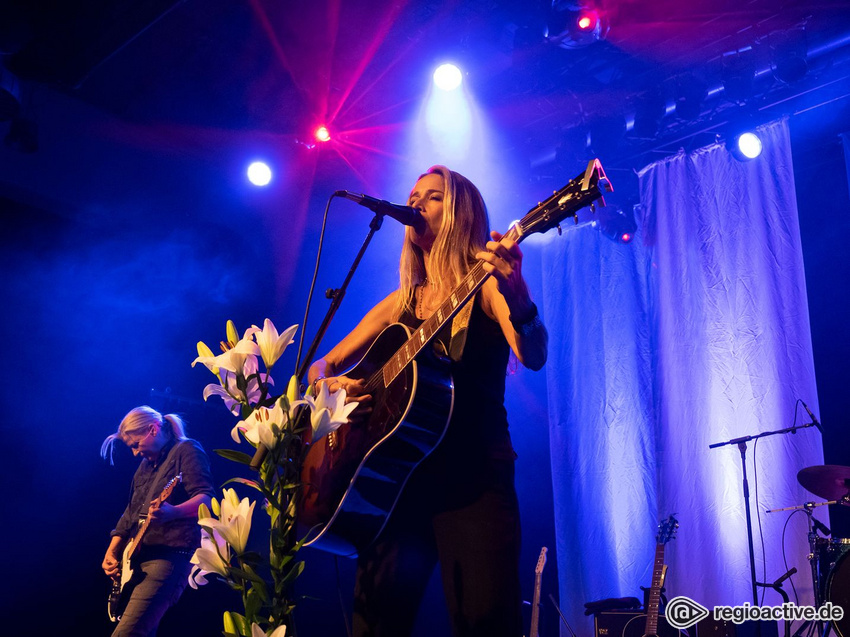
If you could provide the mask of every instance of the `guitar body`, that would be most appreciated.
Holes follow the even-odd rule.
[[[426,349],[385,388],[381,382],[373,391],[373,410],[367,422],[353,426],[347,424],[312,444],[306,455],[301,475],[302,487],[298,502],[298,521],[309,530],[306,544],[340,555],[353,557],[375,539],[383,528],[413,470],[437,445],[444,436],[452,411],[454,393],[448,362],[439,359]],[[346,376],[359,379],[367,379],[380,372],[383,366],[411,337],[411,330],[403,324],[392,324],[380,333],[360,362]]]
[[[655,635],[647,635],[645,632],[648,614],[639,614],[631,618],[623,628],[622,637],[687,637],[687,631],[683,631],[672,627],[666,622],[666,618],[662,615],[656,616],[657,626]]]
[[[135,541],[132,537],[128,542],[124,549],[122,557],[122,561],[119,578],[113,579],[111,591],[108,600],[108,614],[111,621],[116,622],[120,619],[127,601],[126,597],[127,585],[133,575],[133,569],[131,565],[131,557],[134,552]],[[142,520],[141,524],[146,523]]]

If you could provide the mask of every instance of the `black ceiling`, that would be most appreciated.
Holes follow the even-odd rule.
[[[573,163],[584,151],[607,155],[610,162],[634,168],[656,153],[705,142],[743,112],[764,119],[847,100],[850,73],[850,3],[764,0],[599,1],[606,22],[606,38],[582,49],[555,45],[558,34],[546,28],[554,13],[552,2],[520,0],[395,2],[228,0],[18,0],[4,5],[0,33],[5,66],[23,80],[22,119],[38,120],[38,102],[57,92],[128,123],[212,128],[238,135],[240,131],[281,136],[294,143],[304,139],[315,121],[335,115],[337,128],[403,126],[431,66],[448,56],[461,62],[480,102],[513,138],[514,150],[532,166],[558,155]],[[690,113],[672,110],[676,102],[708,94]],[[735,94],[737,88],[752,88],[751,93]],[[557,10],[572,3],[555,1]]]

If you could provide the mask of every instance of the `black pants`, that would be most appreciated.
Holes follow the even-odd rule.
[[[374,544],[359,556],[354,605],[354,634],[358,637],[403,637],[411,634],[418,609],[435,564],[439,562],[446,601],[454,637],[518,637],[522,634],[521,603],[518,566],[520,547],[520,526],[512,460],[465,462],[461,469],[452,468],[445,458],[428,458],[412,477],[385,530]]]

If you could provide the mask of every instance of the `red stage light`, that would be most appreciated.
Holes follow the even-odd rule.
[[[629,243],[631,242],[633,237],[631,233],[622,233],[620,239],[622,243]]]
[[[321,126],[315,130],[315,136],[316,140],[322,142],[328,142],[331,138],[330,132],[327,127]]]
[[[597,12],[593,11],[583,11],[579,16],[577,20],[577,24],[580,30],[585,31],[590,31],[596,28],[599,18]]]

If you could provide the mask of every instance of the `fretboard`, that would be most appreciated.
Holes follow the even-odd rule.
[[[663,579],[665,544],[658,543],[656,547],[652,581],[647,608],[647,617],[645,635],[657,635],[657,630],[661,591]]]
[[[480,288],[490,275],[484,269],[482,262],[477,262],[461,282],[437,309],[432,316],[425,320],[413,333],[406,343],[386,362],[381,370],[384,386],[389,386],[405,368],[433,339],[448,322],[452,320],[455,316]],[[510,238],[519,243],[522,237],[517,230],[512,227],[505,236]]]

